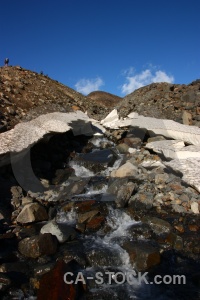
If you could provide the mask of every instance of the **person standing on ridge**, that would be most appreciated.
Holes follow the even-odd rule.
[[[9,60],[7,57],[4,61],[5,66],[8,66]]]

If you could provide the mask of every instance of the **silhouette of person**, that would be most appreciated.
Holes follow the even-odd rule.
[[[7,57],[4,61],[6,67],[7,65],[8,67],[9,60]]]

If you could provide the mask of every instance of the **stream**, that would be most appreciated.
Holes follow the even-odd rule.
[[[120,207],[116,202],[116,191],[112,184],[116,184],[115,178],[110,178],[111,172],[119,168],[127,158],[125,154],[120,154],[113,142],[104,137],[94,137],[89,140],[92,149],[85,152],[77,152],[67,160],[66,168],[70,169],[69,178],[61,182],[51,196],[52,218],[62,228],[68,226],[74,230],[75,235],[65,242],[60,244],[55,254],[35,259],[31,258],[25,258],[17,253],[18,260],[24,262],[29,266],[29,271],[24,273],[29,277],[34,277],[33,273],[39,275],[38,268],[43,271],[39,271],[44,275],[45,269],[51,270],[58,258],[62,258],[66,263],[72,258],[79,264],[73,274],[80,275],[80,282],[85,281],[87,288],[83,294],[76,299],[102,300],[111,299],[132,299],[145,300],[156,299],[161,300],[196,299],[200,296],[198,286],[194,281],[191,272],[198,273],[199,267],[193,260],[186,257],[165,242],[159,242],[159,239],[148,225],[141,221],[140,217],[136,218],[127,205]],[[18,287],[11,287],[2,294],[2,300],[19,299],[33,300],[37,298],[35,288],[23,289],[18,283]],[[172,284],[169,276],[184,275],[187,284]],[[36,234],[47,222],[39,222],[33,225]],[[165,283],[155,283],[154,279],[157,274],[160,279],[167,275]],[[127,185],[124,178],[121,185]],[[140,155],[140,148],[135,151]],[[23,230],[29,231],[25,225]],[[1,263],[3,263],[3,255],[1,255]],[[77,182],[78,188],[74,189]],[[40,200],[40,195],[35,199]],[[131,183],[136,182],[133,178]],[[24,237],[28,236],[27,232]]]

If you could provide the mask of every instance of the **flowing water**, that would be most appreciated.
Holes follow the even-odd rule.
[[[150,280],[147,273],[144,280],[139,280],[140,276],[131,263],[129,255],[121,246],[123,240],[131,240],[128,229],[131,225],[138,224],[142,222],[137,222],[132,218],[122,209],[113,208],[112,203],[114,199],[107,192],[108,184],[105,183],[98,189],[91,184],[87,186],[85,193],[73,196],[73,200],[84,199],[97,199],[106,203],[108,211],[108,215],[106,221],[109,230],[106,234],[101,228],[98,232],[91,234],[83,234],[79,237],[82,242],[84,247],[84,251],[88,256],[89,261],[92,266],[81,269],[81,271],[87,279],[87,284],[89,288],[89,293],[86,299],[110,299],[111,296],[114,299],[136,299],[140,300],[147,299],[169,300],[174,299],[183,299],[182,296],[175,295],[174,288],[170,289],[167,285],[163,286],[149,283]],[[97,174],[89,170],[77,162],[71,162],[70,166],[75,169],[75,175],[91,179],[98,175],[105,179],[109,175],[111,171],[117,169],[120,165],[123,159],[123,155],[118,155],[118,159],[116,159],[112,166],[106,168]],[[60,210],[57,215],[57,222],[64,222],[72,225],[76,224],[77,216],[76,212],[73,210],[67,213]],[[104,138],[103,140],[99,139],[93,139],[93,143],[96,148],[92,153],[96,152],[102,143],[109,142]],[[103,157],[104,152],[100,158],[100,162],[105,162],[107,157]],[[98,278],[96,274],[100,274]],[[89,159],[92,160],[92,155]],[[96,161],[97,156],[94,157]]]
[[[80,269],[87,283],[88,291],[85,298],[90,300],[94,299],[99,300],[113,299],[124,300],[128,299],[147,300],[156,299],[161,300],[186,299],[190,293],[189,288],[180,287],[175,287],[167,285],[159,285],[151,284],[149,274],[146,275],[145,280],[139,280],[140,276],[131,262],[128,252],[122,247],[123,241],[132,240],[130,233],[129,228],[134,225],[140,226],[141,222],[135,220],[122,209],[115,208],[113,204],[115,199],[113,196],[107,193],[108,185],[108,179],[111,171],[117,169],[122,163],[124,156],[118,153],[113,143],[103,137],[101,138],[93,138],[89,141],[94,145],[94,150],[88,154],[79,154],[79,158],[92,163],[100,163],[103,167],[96,171],[87,168],[87,165],[80,160],[71,160],[68,165],[75,170],[75,177],[85,178],[88,183],[83,193],[71,196],[71,201],[79,203],[80,199],[85,201],[93,199],[104,203],[107,209],[106,223],[106,227],[100,229],[96,232],[82,234],[78,235],[78,239],[83,247],[82,250],[85,254],[89,263],[90,267],[86,266]],[[78,216],[77,211],[73,208],[69,211],[65,211],[59,206],[56,217],[57,223],[68,224],[75,228]],[[170,257],[169,264],[164,271],[166,275],[171,267],[170,262],[173,266],[173,257]],[[23,299],[34,300],[37,298],[33,296],[26,298],[19,295],[12,299]],[[69,182],[64,182],[63,187],[67,186]],[[102,150],[102,145],[108,147]],[[144,271],[141,276],[145,273]]]

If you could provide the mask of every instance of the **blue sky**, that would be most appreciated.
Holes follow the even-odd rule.
[[[183,84],[187,84],[200,77],[200,0],[90,0],[1,0],[0,17],[1,40],[0,47],[0,64],[3,65],[4,59],[9,56],[11,65],[19,65],[26,69],[38,72],[42,71],[50,77],[86,95],[95,90],[101,90],[121,96],[131,93],[135,89],[153,82],[165,81]]]

